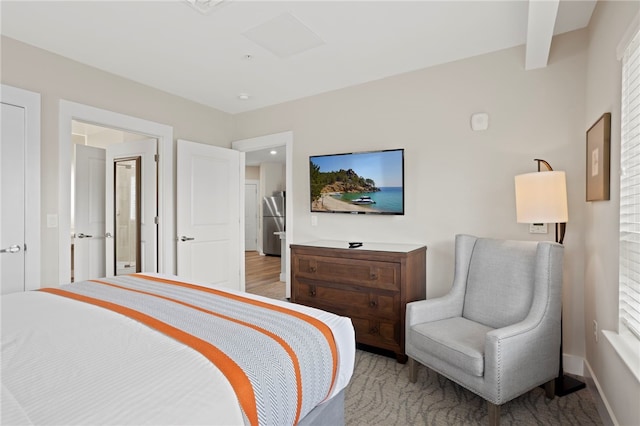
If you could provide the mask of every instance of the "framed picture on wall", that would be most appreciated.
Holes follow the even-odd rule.
[[[605,113],[586,131],[586,142],[587,146],[586,155],[586,201],[610,200],[610,146],[611,124],[611,113]]]

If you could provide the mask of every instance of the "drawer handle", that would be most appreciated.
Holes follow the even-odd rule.
[[[379,333],[379,331],[377,327],[372,327],[371,329],[370,327],[369,333],[373,335],[378,335]]]
[[[309,266],[309,272],[314,273],[318,270],[317,269],[315,266],[311,266],[310,268]]]
[[[314,289],[310,289],[309,294],[310,296],[315,297],[316,295],[316,290]]]
[[[373,308],[377,307],[377,302],[375,301],[370,301],[369,304],[370,307]]]
[[[370,279],[372,280],[376,280],[378,277],[377,273],[373,272],[371,273],[370,274]]]

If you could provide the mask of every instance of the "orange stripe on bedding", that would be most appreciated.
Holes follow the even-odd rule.
[[[69,298],[96,305],[113,311],[129,317],[149,326],[191,347],[199,352],[220,369],[223,374],[228,378],[251,424],[257,426],[259,422],[253,388],[249,379],[240,367],[228,356],[213,345],[188,333],[143,313],[117,304],[81,295],[55,288],[42,288],[41,291]]]
[[[165,300],[185,306],[198,311],[230,321],[253,329],[268,336],[279,343],[285,350],[291,359],[295,371],[296,383],[298,397],[295,424],[299,421],[302,405],[302,379],[299,360],[291,346],[282,338],[274,333],[268,330],[251,323],[244,321],[222,314],[166,296],[161,295],[141,290],[133,289],[104,281],[98,280],[89,280],[89,281],[109,286],[123,290],[147,295]],[[228,377],[229,381],[232,382],[234,378]]]
[[[169,279],[141,274],[131,274],[135,277],[174,285],[214,294],[257,306],[294,316],[311,324],[317,328],[323,334],[329,345],[332,354],[333,364],[332,379],[327,397],[333,388],[336,378],[338,357],[337,350],[333,334],[329,327],[321,321],[307,314],[280,306],[274,305],[268,303],[219,290],[211,288]]]

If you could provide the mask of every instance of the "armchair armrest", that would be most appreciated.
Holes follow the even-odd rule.
[[[518,323],[502,328],[493,330],[486,335],[485,344],[485,366],[484,379],[490,384],[489,388],[497,389],[496,403],[503,403],[557,376],[559,359],[558,355],[560,350],[560,334],[559,323],[554,320],[542,320],[531,316]]]
[[[412,302],[406,305],[406,325],[410,327],[416,324],[435,321],[462,315],[462,300],[449,294],[442,297]]]

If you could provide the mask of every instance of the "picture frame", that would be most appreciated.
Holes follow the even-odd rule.
[[[586,131],[586,201],[601,201],[610,199],[610,147],[611,125],[611,113],[606,112]]]

